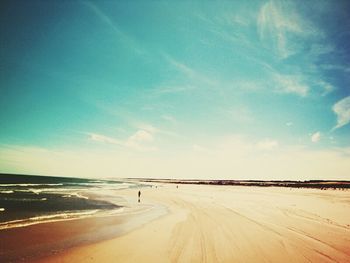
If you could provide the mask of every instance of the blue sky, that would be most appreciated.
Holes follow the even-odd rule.
[[[259,179],[350,179],[350,49],[350,3],[346,1],[92,1],[6,1],[1,4],[0,51],[0,122],[0,171],[4,172],[75,176],[128,177]]]

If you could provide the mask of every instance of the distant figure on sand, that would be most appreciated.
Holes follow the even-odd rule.
[[[140,202],[140,199],[141,193],[142,192],[138,191],[138,202]]]

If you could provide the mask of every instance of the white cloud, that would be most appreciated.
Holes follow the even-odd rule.
[[[160,132],[160,130],[152,125],[148,123],[137,123],[133,125],[140,130],[143,130],[153,134],[159,132]]]
[[[262,141],[261,141],[256,144],[257,148],[261,150],[268,150],[266,151],[272,150],[278,147],[279,144],[278,143],[276,140],[266,139]]]
[[[298,95],[304,97],[308,94],[309,88],[307,85],[303,84],[300,76],[292,75],[284,75],[275,73],[274,76],[275,82],[276,84],[275,89],[277,92],[288,93],[293,93]]]
[[[133,142],[139,143],[146,142],[150,142],[154,140],[154,139],[153,135],[149,132],[145,130],[138,130],[136,133],[129,137],[128,141]]]
[[[119,140],[106,136],[94,133],[88,133],[89,137],[89,139],[94,141],[106,143],[121,145],[123,145],[123,142]]]
[[[152,133],[148,131],[144,130],[139,130],[132,135],[126,140],[125,145],[127,147],[140,151],[144,152],[147,151],[153,151],[157,150],[157,147],[154,146],[149,144],[149,143],[153,142],[154,138]]]
[[[318,131],[319,132],[315,132],[315,133],[311,135],[311,141],[314,143],[316,143],[320,141],[321,137],[321,133]]]
[[[150,131],[152,127],[151,125],[148,130],[139,130],[130,136],[125,140],[120,140],[103,135],[94,133],[88,133],[89,137],[89,139],[98,142],[112,144],[128,148],[139,151],[154,151],[158,149],[154,146],[153,146],[149,144],[154,141],[154,138],[153,133],[156,131]]]
[[[337,116],[337,125],[332,129],[336,129],[348,124],[350,121],[350,96],[349,96],[342,99],[335,104],[334,105],[332,109]]]
[[[167,130],[159,128],[147,123],[143,123],[137,122],[139,123],[134,123],[133,126],[134,126],[138,129],[147,131],[152,134],[160,134],[173,137],[178,137],[180,136],[176,133],[172,131]]]

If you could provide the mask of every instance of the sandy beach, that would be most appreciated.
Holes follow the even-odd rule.
[[[0,263],[350,263],[350,0],[35,0],[0,0]]]
[[[43,224],[11,230],[18,234],[14,239],[9,233],[1,232],[2,247],[9,249],[11,242],[19,249],[16,241],[23,240],[20,250],[30,247],[34,250],[31,240],[38,243],[37,250],[56,242],[59,249],[49,248],[42,256],[27,257],[25,261],[30,262],[234,262],[350,262],[350,191],[307,189],[295,189],[275,187],[248,187],[185,185],[164,184],[157,187],[141,189],[142,193],[139,212],[112,217]],[[84,236],[86,242],[79,245],[64,246],[73,238]],[[119,192],[126,197],[136,199],[137,189],[129,189]],[[100,232],[104,228],[103,234],[99,240],[86,238]],[[151,209],[141,212],[146,207]],[[47,234],[40,234],[39,228],[43,232]]]

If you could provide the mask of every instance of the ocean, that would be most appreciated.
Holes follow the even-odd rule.
[[[96,216],[103,216],[112,215],[119,212],[123,209],[123,199],[118,196],[118,190],[127,188],[138,187],[137,183],[118,180],[103,180],[61,177],[38,176],[26,175],[0,174],[0,230],[2,229],[25,226],[44,222],[48,222]]]

